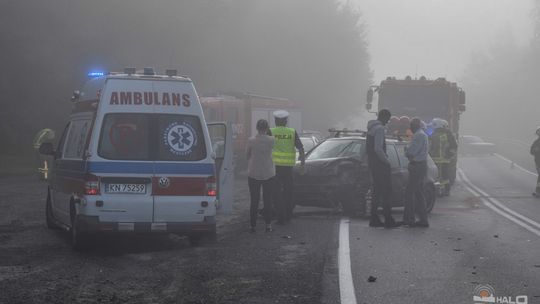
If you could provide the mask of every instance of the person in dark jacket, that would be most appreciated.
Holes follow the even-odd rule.
[[[381,227],[390,228],[398,226],[391,214],[391,197],[392,191],[390,162],[386,153],[385,131],[385,126],[391,117],[390,110],[383,109],[379,111],[377,120],[372,120],[368,122],[367,129],[366,149],[368,158],[368,163],[373,182],[371,217],[369,224],[370,227]],[[378,207],[382,205],[385,222],[381,222],[378,213]]]
[[[533,143],[530,149],[531,156],[532,155],[533,155],[535,159],[535,163],[538,175],[536,188],[534,193],[533,191],[533,196],[538,197],[540,197],[540,127],[538,127],[536,131],[536,134],[538,137]]]

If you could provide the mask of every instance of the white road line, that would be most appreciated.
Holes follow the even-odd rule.
[[[495,156],[509,163],[514,164],[515,167],[525,172],[534,176],[538,176],[539,175],[535,173],[526,169],[519,165],[507,158],[497,153],[494,153]]]
[[[350,254],[349,225],[350,219],[346,218],[342,218],[340,223],[339,234],[339,244],[338,255],[339,275],[340,301],[341,304],[357,304],[353,280],[351,266]]]
[[[470,181],[462,170],[460,168],[460,172],[464,181],[479,194],[490,201],[493,204],[514,216],[519,218],[524,221],[538,228],[540,228],[540,223],[537,222],[508,208],[502,203],[496,199],[491,197],[490,196],[490,195],[485,192],[471,182]]]
[[[463,171],[460,168],[458,172],[460,178],[467,190],[477,197],[481,199],[486,206],[515,223],[522,227],[539,236],[540,236],[540,230],[535,227],[540,227],[540,224],[506,207],[501,203],[495,199],[489,197],[489,195],[476,186],[468,179]],[[524,223],[526,222],[530,224]]]

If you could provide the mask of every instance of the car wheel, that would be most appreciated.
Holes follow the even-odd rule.
[[[46,222],[47,228],[52,229],[58,229],[58,227],[55,223],[54,217],[52,211],[51,198],[50,191],[48,188],[47,195],[46,204],[45,208]]]
[[[436,192],[434,186],[430,184],[426,185],[425,184],[424,195],[426,203],[426,212],[429,213],[433,210],[436,199]]]

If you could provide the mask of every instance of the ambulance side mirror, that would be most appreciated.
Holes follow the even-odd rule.
[[[214,161],[217,157],[217,156],[216,152],[212,151],[210,156]]]
[[[54,150],[53,144],[49,142],[45,142],[47,143],[42,143],[39,148],[39,152],[40,154],[54,156],[56,152]]]

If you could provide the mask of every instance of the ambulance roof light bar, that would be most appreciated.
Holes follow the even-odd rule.
[[[124,73],[129,75],[136,74],[136,68],[134,67],[125,67],[124,69]]]
[[[166,70],[165,74],[170,77],[177,76],[178,73],[176,69],[166,69]]]
[[[92,71],[88,73],[87,76],[92,78],[96,77],[100,77],[105,75],[105,72],[101,71]]]
[[[143,74],[146,75],[155,75],[154,69],[151,67],[145,67],[143,70]]]

